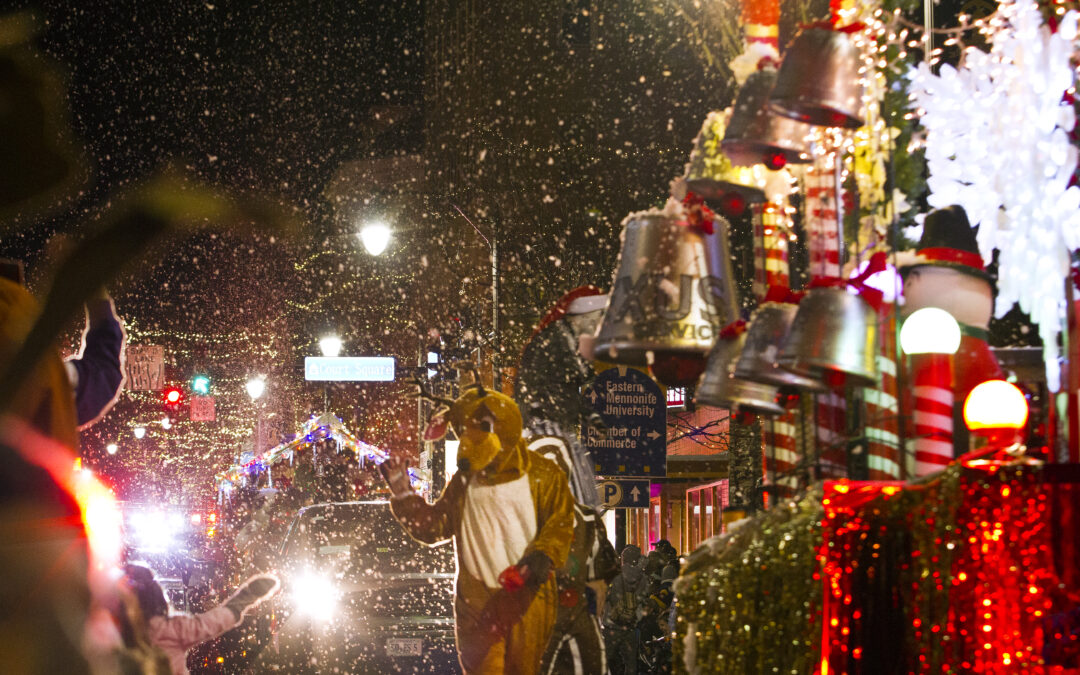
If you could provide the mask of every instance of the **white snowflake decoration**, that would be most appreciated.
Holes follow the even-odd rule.
[[[968,48],[960,70],[944,64],[936,77],[924,62],[913,75],[911,90],[926,133],[929,203],[937,208],[959,203],[967,212],[972,225],[979,225],[978,243],[987,262],[996,248],[999,252],[999,294],[995,311],[1000,318],[1017,302],[1038,326],[1044,347],[1048,385],[1053,392],[1060,388],[1057,337],[1065,321],[1064,280],[1069,270],[1069,250],[1080,247],[1080,188],[1067,186],[1077,166],[1077,150],[1067,138],[1075,123],[1073,108],[1062,97],[1074,85],[1075,74],[1070,60],[1077,34],[1078,12],[1070,11],[1063,16],[1055,34],[1045,26],[1035,1],[1004,0],[992,22],[992,52]]]

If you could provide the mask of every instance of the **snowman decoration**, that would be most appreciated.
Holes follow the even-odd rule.
[[[963,208],[957,205],[932,210],[925,218],[923,232],[914,256],[902,254],[898,267],[903,280],[904,316],[924,307],[935,307],[948,311],[959,323],[962,336],[960,346],[955,355],[954,400],[962,404],[973,387],[986,380],[1003,379],[1004,375],[989,345],[989,323],[993,314],[995,290],[994,280],[986,270],[976,239],[977,229],[972,227]]]

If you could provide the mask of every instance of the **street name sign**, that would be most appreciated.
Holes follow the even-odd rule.
[[[645,508],[649,506],[650,500],[650,481],[646,479],[609,479],[598,481],[597,490],[600,501],[606,508]]]
[[[305,357],[305,381],[393,381],[395,377],[395,357]]]
[[[599,373],[584,393],[586,399],[599,414],[607,428],[606,435],[591,427],[585,429],[584,445],[589,450],[594,462],[596,474],[607,476],[666,476],[666,397],[660,386],[648,375],[634,368],[614,367]]]

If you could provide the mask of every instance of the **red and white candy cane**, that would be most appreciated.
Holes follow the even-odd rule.
[[[763,421],[763,452],[765,460],[765,483],[773,487],[773,494],[779,497],[790,497],[796,493],[799,478],[796,473],[801,457],[798,446],[799,399],[792,396],[781,404],[786,408],[783,414]]]
[[[840,277],[840,234],[838,220],[840,216],[837,201],[836,153],[816,155],[814,161],[807,169],[805,176],[806,195],[805,222],[808,249],[810,254],[809,269],[813,278],[832,277]]]
[[[763,300],[770,287],[790,288],[788,253],[787,222],[788,218],[783,205],[770,202],[763,204],[754,204],[753,212],[755,276],[753,286],[753,290],[759,301]]]
[[[953,356],[949,354],[926,353],[910,355],[911,362],[913,406],[911,444],[914,451],[914,477],[921,477],[940,471],[953,460],[953,410],[954,398],[952,388],[953,366]]]
[[[867,444],[868,479],[873,480],[896,480],[902,478],[899,432],[898,386],[897,381],[897,347],[895,318],[890,310],[888,314],[880,323],[877,365],[881,378],[880,384],[876,387],[863,389],[866,405],[865,432]]]

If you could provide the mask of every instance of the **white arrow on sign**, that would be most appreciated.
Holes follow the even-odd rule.
[[[594,389],[590,391],[589,396],[591,401],[594,406],[596,401],[597,395],[595,389]]]
[[[639,499],[641,493],[640,492],[639,488],[635,485],[630,492],[631,498],[632,496],[632,501],[636,503]]]
[[[651,440],[655,440],[661,436],[661,434],[655,431],[651,431],[645,435],[651,439]]]

